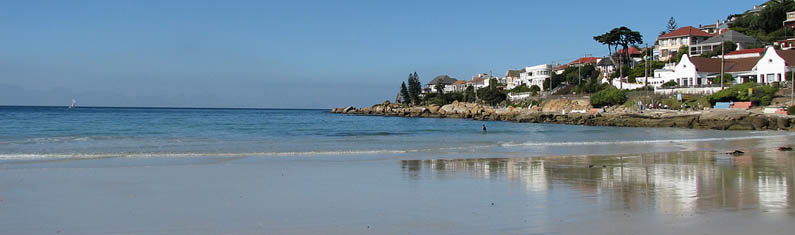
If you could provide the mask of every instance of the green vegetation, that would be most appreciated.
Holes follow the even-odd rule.
[[[776,86],[765,86],[754,83],[745,83],[732,86],[707,97],[710,103],[713,104],[716,102],[743,101],[750,101],[758,105],[765,106],[770,104],[778,89]],[[750,92],[752,88],[753,92]]]
[[[463,93],[462,101],[467,102],[475,102],[477,99],[474,88],[471,84],[470,86],[469,84]]]
[[[617,67],[621,67],[624,63],[629,61],[630,54],[629,53],[629,48],[632,46],[643,43],[642,36],[639,32],[632,30],[626,27],[622,26],[622,27],[612,29],[612,30],[601,35],[593,36],[594,40],[600,43],[608,46],[609,51],[610,55],[613,55],[613,51],[618,52],[618,46],[621,46],[623,50],[623,54],[619,55],[618,63]],[[620,75],[623,75],[620,68],[619,70]]]
[[[542,89],[539,86],[535,85],[534,85],[530,87],[530,91],[534,97],[535,96],[539,94],[537,93]]]
[[[623,104],[627,101],[627,91],[623,90],[613,87],[608,88],[600,91],[591,96],[591,102],[594,107],[601,107],[614,105]]]
[[[793,11],[795,10],[795,2],[791,1],[768,1],[763,9],[757,14],[746,13],[738,17],[730,26],[731,29],[756,38],[762,41],[767,42],[784,39],[784,35],[795,35],[792,30],[782,28],[782,22],[786,20],[786,12]]]
[[[514,87],[514,88],[509,90],[505,90],[506,93],[516,93],[529,92],[531,91],[529,87],[528,87],[524,84],[522,84],[522,85]]]
[[[405,82],[402,82],[400,92],[401,98],[402,96],[401,103],[411,103],[410,98],[410,96],[407,88]]]
[[[675,81],[670,81],[663,83],[662,86],[665,87],[673,87],[678,85],[679,84]]]
[[[444,93],[445,84],[439,83],[434,86],[434,88],[441,97],[442,95],[443,97]]]
[[[412,101],[407,103],[412,103],[416,105],[420,105],[421,101],[419,96],[422,90],[418,75],[415,71],[412,75],[411,72],[408,79],[408,91],[410,99],[406,99]]]
[[[709,58],[720,55],[723,53],[728,53],[737,49],[737,44],[732,41],[726,41],[721,45],[719,45],[711,51],[706,53],[702,53],[701,57]],[[722,46],[726,50],[722,51]]]
[[[670,17],[669,21],[668,22],[666,27],[666,31],[661,32],[660,36],[666,33],[669,33],[679,28],[674,18],[675,17]]]
[[[688,54],[689,50],[689,47],[686,45],[682,45],[684,46],[681,46],[674,56],[670,59],[678,64],[683,56],[683,55]]]
[[[795,115],[795,105],[791,105],[793,106],[789,106],[787,109],[788,116],[789,115]]]
[[[492,105],[496,105],[506,100],[506,94],[502,93],[497,87],[498,83],[496,79],[489,79],[489,86],[478,89],[477,93],[482,102],[486,104]]]
[[[724,83],[725,85],[729,85],[731,84],[733,80],[733,76],[731,74],[727,74],[726,73],[722,74],[725,75]],[[723,76],[718,75],[712,79],[712,83],[715,84],[721,84],[721,77]]]

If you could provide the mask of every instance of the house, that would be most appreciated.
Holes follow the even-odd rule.
[[[467,87],[468,85],[466,80],[458,80],[451,85],[453,91],[459,92],[457,91],[464,91]]]
[[[526,72],[520,73],[520,84],[524,84],[528,87],[535,85],[544,90],[544,84],[545,80],[551,77],[553,70],[553,66],[549,64],[541,64],[543,65],[538,65],[524,68]]]
[[[775,82],[785,81],[786,73],[792,71],[795,66],[795,51],[791,50],[776,50],[772,47],[768,47],[761,58],[758,61],[755,66],[757,79],[757,82],[763,84],[769,84]]]
[[[716,36],[710,38],[704,41],[690,46],[690,56],[697,56],[709,53],[717,49],[719,50],[722,43],[726,41],[730,41],[736,43],[739,50],[750,47],[750,46],[759,44],[758,40],[752,37],[743,34],[733,30],[729,30]]]
[[[505,81],[507,85],[506,89],[512,89],[517,86],[521,85],[520,74],[526,72],[524,71],[526,70],[522,69],[520,70],[508,70],[505,77]]]
[[[579,67],[587,65],[595,65],[598,61],[601,58],[595,57],[581,57],[571,62],[561,66],[557,67],[556,70],[564,70],[569,67]]]
[[[447,90],[447,86],[451,86],[458,80],[453,78],[452,78],[447,75],[441,75],[437,76],[427,84],[425,88],[423,89],[425,93],[432,92],[437,92],[435,86],[439,84],[441,84],[445,86],[445,90]]]
[[[774,42],[774,45],[779,46],[780,46],[782,50],[789,50],[793,48],[795,48],[795,38],[791,38],[787,39],[781,40]]]
[[[612,61],[609,57],[604,57],[606,58],[600,58],[596,65],[596,70],[600,71],[603,75],[605,77],[610,76],[608,75],[616,70],[616,68]]]
[[[717,34],[720,32],[722,32],[728,28],[728,22],[724,21],[724,22],[725,23],[721,24],[720,20],[716,20],[716,23],[712,24],[709,24],[699,25],[698,29],[711,34]]]
[[[765,50],[765,48],[757,48],[753,49],[746,49],[733,51],[726,54],[725,57],[727,59],[737,59],[742,58],[757,57],[761,57]],[[719,59],[722,56],[718,56]]]
[[[784,26],[789,28],[791,29],[795,29],[795,11],[791,11],[786,13],[786,19],[783,23]]]
[[[678,51],[680,47],[698,44],[714,36],[714,35],[700,30],[691,26],[685,26],[687,27],[682,27],[673,31],[662,35],[657,39],[654,52],[655,56],[658,60],[665,61],[670,60]]]
[[[691,57],[687,55],[683,55],[682,59],[675,67],[673,71],[672,77],[663,78],[666,80],[675,80],[679,86],[688,87],[698,87],[712,84],[711,79],[719,75],[721,71],[721,59],[713,58]],[[743,83],[746,79],[757,76],[752,71],[760,57],[749,57],[751,58],[731,59],[727,59],[723,60],[723,69],[724,73],[731,74],[735,79],[734,83]]]

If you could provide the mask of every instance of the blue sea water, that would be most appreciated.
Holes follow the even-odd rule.
[[[0,161],[120,157],[279,156],[292,157],[324,155],[352,157],[358,155],[387,155],[401,157],[430,158],[459,157],[470,154],[480,157],[533,156],[579,154],[602,154],[688,150],[693,144],[720,143],[730,140],[790,137],[788,132],[766,131],[762,132],[699,130],[664,128],[627,128],[475,121],[471,120],[340,115],[331,113],[327,110],[242,109],[131,108],[82,107],[71,109],[64,107],[30,107],[0,106]],[[487,125],[488,133],[481,132],[481,125]]]

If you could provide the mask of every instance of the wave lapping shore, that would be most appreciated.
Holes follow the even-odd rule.
[[[524,123],[543,123],[577,125],[633,127],[666,127],[725,130],[778,130],[795,131],[795,117],[788,115],[773,115],[756,113],[745,110],[720,110],[692,111],[648,110],[644,112],[634,112],[617,109],[610,109],[606,112],[589,112],[585,113],[577,112],[545,111],[514,107],[496,108],[474,103],[456,102],[442,106],[434,105],[404,107],[404,106],[387,102],[363,108],[350,107],[334,108],[331,113],[358,115],[413,117],[436,118],[452,118],[497,121],[510,121]],[[581,110],[589,110],[582,107],[577,107]],[[574,102],[573,106],[582,106]],[[575,108],[568,110],[579,110]]]

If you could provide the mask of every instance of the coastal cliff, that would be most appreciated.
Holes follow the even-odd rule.
[[[564,113],[559,110],[582,110],[582,104],[574,100],[551,107],[549,103],[537,109],[518,108],[512,107],[496,109],[491,107],[473,103],[456,102],[442,106],[434,105],[406,107],[386,102],[363,108],[348,107],[331,109],[332,113],[359,115],[413,117],[438,118],[452,118],[497,121],[510,121],[524,123],[543,123],[577,125],[635,127],[668,127],[725,130],[780,130],[795,131],[795,117],[784,115],[770,115],[750,112],[743,110],[713,110],[693,112],[665,111],[647,111],[643,113],[624,110],[623,106],[616,108],[607,108],[608,112],[594,113]]]

